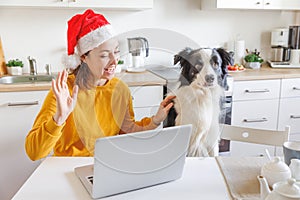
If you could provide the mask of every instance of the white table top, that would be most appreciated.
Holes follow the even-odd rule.
[[[224,180],[217,163],[215,159],[210,157],[206,158],[187,158],[184,169],[183,175],[180,179],[164,184],[109,197],[102,199],[109,200],[143,200],[152,199],[159,200],[161,199],[166,200],[170,199],[175,200],[190,199],[188,200],[196,199],[223,200],[230,199]],[[49,199],[54,200],[80,200],[91,199],[91,198],[86,190],[74,173],[74,167],[85,165],[93,163],[93,157],[47,157],[41,164],[15,195],[13,200],[45,200]]]

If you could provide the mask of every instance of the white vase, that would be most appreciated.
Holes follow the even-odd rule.
[[[246,65],[244,65],[248,68],[255,69],[259,69],[261,67],[261,63],[259,62],[246,62]]]
[[[8,73],[10,75],[22,75],[22,67],[14,66],[10,67],[7,67]]]

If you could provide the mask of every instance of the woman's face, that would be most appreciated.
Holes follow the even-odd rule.
[[[110,39],[92,50],[87,55],[83,57],[83,61],[87,64],[90,70],[93,74],[98,80],[103,79],[109,80],[114,77],[115,70],[120,56],[119,46],[118,41],[114,39]]]

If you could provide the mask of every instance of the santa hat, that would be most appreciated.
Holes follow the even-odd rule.
[[[63,57],[62,61],[66,68],[74,69],[81,63],[80,56],[93,49],[114,36],[115,34],[113,29],[109,22],[105,18],[103,15],[94,13],[91,9],[87,9],[83,14],[78,14],[72,17],[68,22],[68,29],[67,33],[68,45],[68,54]]]

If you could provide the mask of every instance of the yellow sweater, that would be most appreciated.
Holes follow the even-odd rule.
[[[105,86],[98,86],[94,89],[89,91],[79,91],[78,97],[75,109],[69,116],[63,125],[58,126],[53,119],[56,109],[56,99],[52,90],[50,90],[45,100],[41,109],[36,118],[32,128],[26,137],[25,146],[28,156],[33,160],[37,160],[47,156],[53,151],[53,156],[93,156],[93,145],[88,146],[88,144],[94,144],[96,138],[99,137],[111,136],[119,134],[152,129],[158,127],[152,122],[152,118],[145,117],[140,121],[135,121],[130,91],[126,84],[116,78],[111,79]],[[74,85],[75,76],[71,75],[68,78],[68,86],[71,93]]]

